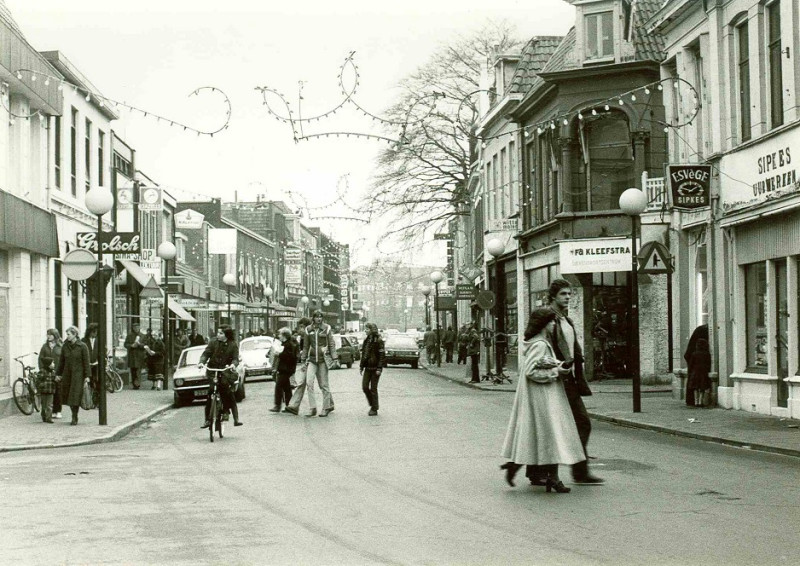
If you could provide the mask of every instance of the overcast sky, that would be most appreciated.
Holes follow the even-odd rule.
[[[294,2],[178,0],[5,0],[28,41],[38,50],[60,50],[104,95],[204,129],[225,122],[225,107],[215,95],[187,98],[199,86],[216,86],[230,97],[233,113],[229,129],[211,138],[190,134],[138,115],[124,114],[112,127],[137,150],[137,167],[182,199],[193,193],[233,200],[235,190],[240,200],[253,200],[260,192],[279,199],[289,190],[303,196],[314,207],[330,203],[340,177],[349,174],[350,202],[354,205],[367,186],[379,143],[334,138],[294,144],[291,129],[267,116],[255,86],[271,86],[283,92],[296,111],[298,81],[304,81],[302,114],[306,115],[327,110],[342,100],[336,79],[341,63],[354,50],[362,81],[355,98],[363,106],[378,114],[395,98],[397,81],[423,64],[440,45],[491,20],[507,19],[516,25],[520,37],[565,34],[573,23],[574,9],[564,0],[407,0],[396,2],[351,0]],[[379,226],[325,221],[317,223],[340,241],[353,244],[359,265],[374,257],[373,244],[362,236],[381,230]],[[348,110],[329,123],[314,123],[305,133],[324,132],[330,128],[379,133],[368,120]],[[417,252],[416,259],[444,264],[444,245],[440,241]],[[339,207],[333,207],[332,214],[345,212]]]

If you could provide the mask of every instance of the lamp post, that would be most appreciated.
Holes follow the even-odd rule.
[[[300,300],[303,304],[303,308],[304,316],[308,316],[308,311],[307,311],[310,300],[308,296],[304,295]]]
[[[226,286],[227,292],[227,314],[228,322],[232,327],[231,310],[231,306],[230,297],[231,289],[235,284],[236,280],[234,275],[230,273],[226,273],[223,277],[223,282]]]
[[[265,295],[267,299],[268,309],[268,313],[270,308],[271,300],[272,297],[274,292],[270,285],[268,284],[264,291],[264,295]],[[269,325],[271,328],[271,321],[268,314],[268,327]]]
[[[430,274],[430,278],[435,286],[435,294],[434,309],[436,313],[436,326],[437,348],[437,366],[441,368],[441,354],[439,313],[438,306],[438,286],[444,277],[441,271],[436,270]]]
[[[641,386],[639,340],[638,282],[637,248],[636,241],[640,216],[647,207],[647,198],[644,192],[636,188],[629,188],[623,192],[619,199],[620,209],[631,218],[631,272],[629,282],[630,301],[629,332],[629,358],[632,375],[633,391],[633,412],[641,412]]]
[[[158,257],[164,260],[164,323],[163,321],[166,353],[165,357],[164,390],[169,389],[169,379],[172,360],[172,335],[169,324],[169,294],[168,289],[169,283],[168,279],[169,271],[169,262],[175,259],[177,252],[175,245],[171,242],[165,241],[158,246],[157,251]]]
[[[505,299],[503,291],[503,281],[501,280],[503,276],[502,268],[499,258],[505,251],[505,245],[500,239],[494,238],[487,242],[486,247],[489,254],[494,258],[495,276],[495,289],[496,293],[494,310],[495,320],[495,355],[497,376],[503,375],[503,350],[505,342],[505,314],[503,308],[505,305]]]
[[[98,365],[99,405],[98,409],[99,425],[107,425],[107,406],[105,373],[106,357],[106,311],[105,278],[103,271],[103,252],[101,239],[102,227],[102,217],[112,209],[114,204],[114,198],[110,191],[96,187],[87,192],[85,198],[85,205],[89,211],[97,216],[97,249],[98,269],[96,275],[97,300],[98,304]]]
[[[425,322],[426,328],[430,326],[430,319],[429,306],[428,299],[431,292],[431,288],[427,285],[422,287],[421,291],[425,298]]]
[[[404,333],[407,333],[407,321],[408,309],[404,309],[403,313],[404,315]]]

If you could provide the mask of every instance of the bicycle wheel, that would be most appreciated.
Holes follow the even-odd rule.
[[[208,428],[209,432],[210,442],[214,443],[214,429],[216,425],[218,416],[218,411],[217,400],[215,396],[211,393],[211,404],[209,414],[209,419],[210,425]]]
[[[34,384],[31,382],[28,383],[29,390],[29,394],[31,398],[34,409],[36,412],[40,412],[42,405],[41,401],[41,397],[39,393],[36,389]]]
[[[31,415],[34,410],[33,402],[31,398],[27,384],[22,378],[19,378],[14,381],[12,389],[14,402],[21,412],[26,415]]]
[[[123,389],[124,385],[122,378],[118,372],[112,369],[109,376],[107,376],[107,380],[111,387],[110,391],[114,393],[121,391]]]
[[[223,438],[224,432],[225,422],[220,415],[217,422],[217,427],[218,433],[220,438]]]

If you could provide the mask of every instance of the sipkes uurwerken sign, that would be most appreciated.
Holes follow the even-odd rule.
[[[100,232],[99,242],[102,253],[110,255],[135,254],[137,255],[141,253],[140,241],[140,234],[133,232]],[[97,232],[86,232],[77,234],[77,246],[94,253],[98,253],[98,243]]]
[[[667,170],[673,207],[688,210],[710,206],[710,199],[711,165],[689,164],[687,165],[668,165]]]

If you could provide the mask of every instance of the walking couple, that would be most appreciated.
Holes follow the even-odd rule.
[[[573,482],[580,484],[598,484],[604,481],[589,473],[586,448],[591,430],[591,423],[581,397],[592,395],[583,375],[583,358],[579,339],[567,312],[573,289],[565,279],[555,279],[549,289],[550,307],[536,309],[531,313],[522,344],[524,360],[503,448],[503,456],[509,461],[500,468],[505,470],[506,481],[513,486],[516,473],[523,465],[527,465],[526,474],[532,485],[545,486],[548,492],[568,493],[570,489],[558,477],[558,464],[572,465]]]
[[[301,364],[300,376],[297,380],[297,386],[286,407],[285,412],[298,415],[301,402],[308,388],[308,401],[310,409],[307,416],[316,416],[317,412],[314,385],[315,378],[322,392],[323,404],[319,417],[327,417],[334,409],[334,402],[330,391],[328,371],[338,367],[338,359],[331,326],[323,322],[323,313],[317,309],[312,316],[312,323],[305,328],[305,334],[302,339]],[[276,407],[278,398],[276,393]]]

